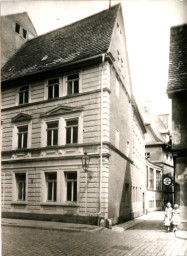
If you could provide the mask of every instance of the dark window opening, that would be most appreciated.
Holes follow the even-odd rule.
[[[53,80],[49,80],[48,83],[48,99],[56,98],[59,97],[59,79],[51,79]]]
[[[70,120],[66,122],[66,142],[67,144],[78,143],[78,119],[74,119],[76,120]]]
[[[22,127],[18,127],[18,147],[19,149],[23,148],[27,148],[28,132],[28,126],[20,126]]]
[[[76,202],[77,200],[77,174],[76,172],[72,172],[70,173],[66,173],[66,177],[67,189],[67,201],[72,201]]]
[[[26,195],[26,174],[24,173],[20,173],[18,174],[17,172],[16,176],[17,192],[17,200],[21,201],[25,201]]]
[[[52,123],[48,123],[47,126],[47,146],[51,146],[58,145],[58,122],[54,122]]]
[[[57,173],[55,172],[53,173],[46,173],[47,190],[47,200],[50,201],[54,201],[55,203],[57,196]]]
[[[27,31],[23,28],[23,36],[26,40],[27,35]]]
[[[20,32],[20,25],[16,23],[15,26],[15,32],[19,34]]]
[[[71,94],[79,93],[79,74],[72,74],[74,75],[69,75],[67,79],[68,81],[67,80],[68,85],[68,89],[67,91],[68,95]]]
[[[29,102],[29,86],[23,86],[25,87],[21,87],[19,91],[19,104],[25,104]]]

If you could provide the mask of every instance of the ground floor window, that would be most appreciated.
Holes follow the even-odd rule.
[[[47,191],[47,201],[51,201],[55,202],[57,198],[57,173],[55,172],[51,173],[46,173],[46,177]]]
[[[76,202],[77,200],[77,172],[66,172],[66,186],[67,192],[66,190],[67,195],[66,199],[67,201],[71,201]]]
[[[149,200],[149,208],[154,208],[154,200]]]
[[[25,201],[26,197],[26,174],[24,173],[16,173],[15,175],[16,179],[17,195],[17,200],[20,201]]]

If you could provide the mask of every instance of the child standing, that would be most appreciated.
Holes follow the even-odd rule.
[[[166,231],[169,232],[170,231],[171,219],[172,215],[172,211],[171,204],[168,202],[166,206],[165,211],[164,224],[166,228]]]
[[[172,212],[172,217],[173,231],[176,232],[177,230],[178,224],[179,226],[181,222],[180,215],[180,210],[178,204],[176,204],[175,203],[174,208]]]

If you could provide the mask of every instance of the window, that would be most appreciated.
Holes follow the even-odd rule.
[[[150,159],[150,152],[146,152],[145,154],[145,158],[148,159]]]
[[[154,189],[154,170],[151,168],[150,167],[149,174],[149,189]]]
[[[57,198],[57,173],[55,172],[51,173],[46,173],[46,177],[47,191],[47,201],[51,201],[55,202]]]
[[[53,146],[58,144],[58,122],[50,122],[52,123],[47,123],[47,146]]]
[[[20,30],[20,25],[16,23],[15,26],[15,32],[19,34]]]
[[[23,86],[25,87],[21,87],[19,91],[19,104],[25,104],[29,102],[29,86]]]
[[[26,195],[26,174],[24,173],[16,173],[15,176],[16,176],[16,180],[17,194],[17,200],[21,201],[25,201]]]
[[[69,75],[67,78],[67,87],[68,85],[67,93],[68,95],[72,94],[79,93],[79,74],[72,74],[74,75]]]
[[[27,148],[28,132],[28,125],[24,125],[26,126],[22,126],[18,127],[18,147],[19,149],[23,148]]]
[[[78,143],[78,119],[76,119],[72,120],[66,121],[66,142],[67,144]]]
[[[26,40],[27,35],[27,31],[23,28],[23,36]]]
[[[157,170],[156,171],[156,188],[157,190],[161,190],[161,183],[162,185],[161,176],[161,172]]]
[[[115,147],[118,148],[119,148],[119,132],[116,128],[115,135]]]
[[[67,192],[67,196],[66,200],[69,201],[71,201],[76,202],[77,200],[77,173],[75,172],[67,172],[66,175],[66,182]]]
[[[59,79],[51,79],[53,80],[49,80],[48,83],[48,99],[56,98],[59,97]]]

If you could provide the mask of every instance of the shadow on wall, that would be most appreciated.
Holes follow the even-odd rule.
[[[133,219],[132,218],[132,214],[133,210],[132,203],[132,190],[131,192],[132,185],[131,168],[131,164],[128,162],[127,162],[125,174],[123,184],[121,198],[120,204],[119,213],[118,223],[121,223],[127,220]]]

